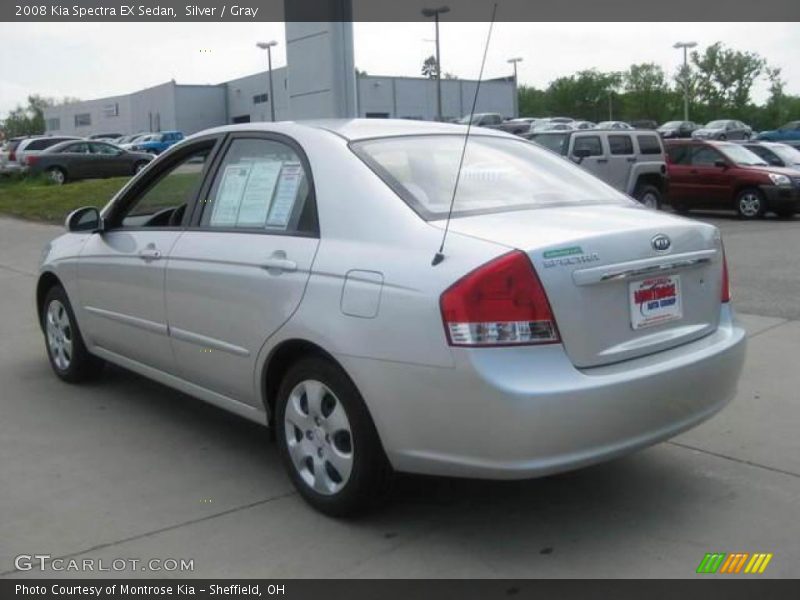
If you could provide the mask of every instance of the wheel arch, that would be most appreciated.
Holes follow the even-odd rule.
[[[339,368],[352,380],[342,365],[327,351],[316,343],[300,338],[293,338],[282,341],[270,351],[263,366],[260,379],[262,399],[267,416],[267,423],[271,425],[274,420],[275,404],[281,383],[289,368],[300,359],[311,356],[317,356],[329,360]]]
[[[48,293],[53,287],[58,286],[64,287],[61,281],[52,271],[45,271],[40,276],[37,282],[36,291],[36,307],[39,324],[42,328],[43,304]]]

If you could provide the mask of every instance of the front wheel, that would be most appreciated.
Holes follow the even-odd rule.
[[[643,185],[634,192],[634,196],[636,200],[646,207],[655,210],[660,210],[662,198],[660,190],[656,187],[652,185]]]
[[[45,335],[47,353],[52,369],[59,378],[71,384],[91,379],[100,373],[104,364],[102,360],[90,354],[86,348],[69,301],[63,288],[57,284],[49,290],[42,307],[42,323]]]
[[[283,462],[298,492],[312,507],[326,514],[337,517],[350,516],[362,511],[382,495],[390,473],[390,468],[374,425],[361,396],[349,377],[335,364],[323,358],[312,357],[301,360],[292,367],[282,381],[276,403],[275,425],[277,442]]]
[[[766,209],[764,197],[760,190],[753,188],[748,188],[743,190],[737,195],[735,208],[740,218],[751,220],[762,217]]]

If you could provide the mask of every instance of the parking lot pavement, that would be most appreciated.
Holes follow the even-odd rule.
[[[49,371],[32,303],[36,264],[42,245],[60,229],[0,218],[0,483],[0,576],[41,576],[38,572],[13,572],[14,556],[39,553],[83,559],[150,558],[194,559],[193,573],[121,572],[120,576],[279,577],[690,577],[707,551],[774,552],[766,577],[795,577],[800,559],[800,442],[796,433],[800,428],[800,370],[793,367],[800,341],[800,320],[778,297],[800,281],[800,262],[788,260],[797,250],[800,222],[747,223],[713,217],[724,231],[737,304],[751,338],[739,396],[719,416],[674,440],[609,463],[558,476],[523,482],[482,482],[404,476],[398,480],[392,501],[378,512],[356,521],[334,521],[309,510],[293,491],[264,429],[115,367],[98,382],[83,387],[61,384]],[[775,257],[782,258],[779,281],[763,274]],[[92,573],[58,572],[49,575],[86,576]]]

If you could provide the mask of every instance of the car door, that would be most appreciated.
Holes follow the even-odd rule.
[[[607,182],[608,172],[608,157],[602,143],[600,135],[590,134],[579,134],[577,133],[572,136],[571,146],[572,145],[569,156],[583,168],[589,172]],[[586,154],[582,158],[580,155],[582,152]]]
[[[631,169],[636,160],[632,135],[620,133],[618,134],[609,134],[607,138],[609,148],[607,168],[608,174],[606,181],[608,183],[617,189],[627,193],[633,191],[628,189],[628,185]]]
[[[77,142],[64,147],[59,154],[62,162],[67,171],[67,177],[73,179],[80,179],[85,178],[90,171],[90,154],[88,142]]]
[[[698,206],[715,207],[729,206],[732,198],[732,176],[729,161],[715,148],[705,145],[699,145],[693,148],[691,155],[691,166],[689,172],[692,184],[689,188],[691,201]]]
[[[282,136],[259,133],[241,133],[230,137],[213,179],[206,185],[192,225],[171,250],[168,262],[166,284],[166,305],[173,349],[182,377],[226,397],[256,406],[260,401],[255,375],[256,358],[266,340],[288,320],[301,301],[319,242],[313,182],[309,166],[301,148],[291,140]]]
[[[93,173],[92,177],[110,177],[125,174],[130,174],[130,172],[123,173],[119,167],[119,162],[118,154],[113,146],[99,142],[88,142],[90,153],[91,166]]]
[[[175,372],[175,362],[168,336],[164,290],[166,258],[183,231],[184,220],[190,212],[205,174],[207,161],[218,138],[210,137],[199,140],[146,174],[104,211],[104,231],[90,236],[83,248],[79,259],[77,276],[83,316],[82,326],[90,344],[118,356],[170,373]]]
[[[666,157],[668,165],[669,185],[668,192],[669,202],[674,205],[684,205],[693,198],[692,187],[694,184],[694,177],[691,173],[692,169],[691,162],[691,157],[693,146],[686,143],[672,143],[667,145],[666,150]]]

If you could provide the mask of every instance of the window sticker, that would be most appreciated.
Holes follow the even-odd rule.
[[[283,164],[281,169],[276,192],[269,213],[266,224],[271,227],[280,227],[285,229],[287,227],[292,214],[298,190],[304,174],[300,163],[294,162],[288,162]]]
[[[253,161],[246,183],[236,221],[237,226],[263,227],[265,223],[282,164],[281,162],[270,160]]]
[[[214,205],[210,222],[211,226],[235,226],[247,180],[253,164],[236,164],[226,166]]]

